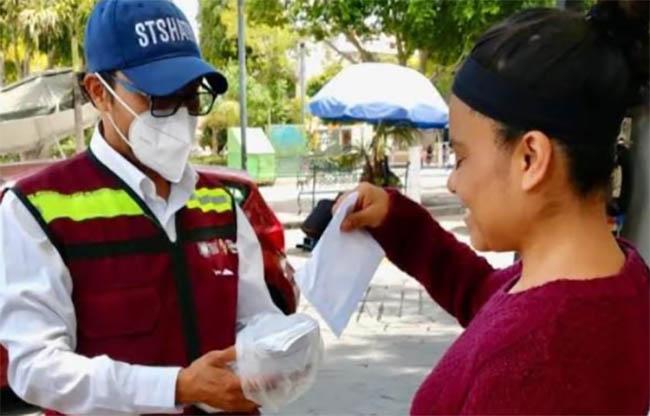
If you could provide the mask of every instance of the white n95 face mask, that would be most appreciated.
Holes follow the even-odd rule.
[[[139,161],[159,174],[168,181],[178,183],[187,164],[193,141],[198,119],[190,115],[186,107],[180,107],[174,115],[167,117],[153,117],[149,110],[139,114],[135,113],[114,91],[99,74],[96,74],[102,83],[121,105],[135,117],[129,128],[128,139],[119,129],[109,113],[108,118],[120,137],[129,145]]]

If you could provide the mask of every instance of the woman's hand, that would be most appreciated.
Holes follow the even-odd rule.
[[[355,191],[358,192],[358,198],[354,210],[346,216],[340,227],[342,231],[350,231],[361,228],[374,228],[381,225],[388,213],[390,200],[389,195],[384,189],[364,182],[359,185]],[[342,202],[351,192],[340,197],[337,201],[333,208],[333,212],[336,212]]]

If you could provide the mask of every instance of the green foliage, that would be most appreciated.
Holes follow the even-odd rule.
[[[231,127],[238,126],[240,122],[240,113],[239,102],[232,100],[222,100],[217,103],[210,114],[205,117],[202,125],[203,129],[202,133],[201,142],[202,147],[211,147],[214,153],[218,153],[222,151],[226,145],[227,135],[227,129]]]
[[[95,0],[0,0],[0,54],[4,61],[4,71],[0,71],[0,82],[12,82],[30,74],[34,69],[39,70],[60,66],[70,66],[74,64],[74,59],[79,56],[85,25]]]
[[[222,14],[228,7],[228,0],[199,0],[199,13],[198,17],[201,28],[199,37],[199,41],[201,49],[205,58],[219,67],[225,67],[229,61],[237,61],[237,44],[236,37],[228,36],[226,26],[222,20]]]
[[[286,116],[285,115],[286,123],[291,124],[300,124],[301,120],[302,110],[302,105],[300,97],[294,97],[287,102],[285,106]],[[307,105],[307,102],[304,103]]]
[[[59,142],[57,146],[56,142],[49,147],[49,158],[58,159],[63,158],[67,158],[73,156],[76,152],[75,136],[71,135],[63,138]],[[84,138],[85,146],[88,147],[91,140],[95,129],[91,127],[84,130]]]
[[[431,65],[430,63],[429,67],[434,67],[428,73],[433,74],[429,77],[442,97],[446,100],[450,97],[451,93],[451,89],[455,73],[456,67],[455,65],[450,65],[446,66],[440,65]]]
[[[50,158],[61,158],[61,152],[62,151],[66,158],[70,157],[74,155],[76,150],[75,144],[75,140],[73,136],[68,136],[60,141],[58,147],[55,143],[50,149]],[[59,150],[59,146],[61,150]]]
[[[247,103],[248,123],[253,126],[265,126],[270,123],[291,123],[299,120],[299,108],[296,116],[294,96],[296,91],[296,62],[290,59],[291,52],[297,49],[299,37],[289,25],[282,3],[276,0],[252,0],[246,3]],[[225,96],[227,100],[239,100],[239,71],[237,63],[237,23],[236,2],[232,0],[200,0],[199,20],[202,28],[200,38],[201,45],[204,56],[218,67],[223,69],[229,81],[229,89]]]
[[[491,26],[518,11],[526,8],[535,7],[554,6],[555,0],[465,0],[453,1],[439,0],[435,1],[427,0],[412,0],[409,5],[407,16],[408,21],[406,38],[413,48],[423,50],[428,58],[441,65],[451,65],[457,63],[471,47],[481,33]]]
[[[381,34],[395,35],[400,63],[405,64],[409,52],[403,50],[404,44],[401,35],[404,31],[399,28],[408,23],[403,20],[405,11],[408,6],[408,0],[292,0],[288,9],[291,18],[302,33],[313,36],[318,40],[328,39],[342,33],[357,49],[361,61],[375,61],[378,57],[363,47],[363,42],[375,38]]]
[[[344,68],[340,62],[336,62],[326,67],[320,75],[311,78],[307,82],[306,90],[307,96],[312,97],[329,81]]]
[[[223,166],[227,165],[227,157],[223,155],[215,154],[211,154],[204,156],[193,156],[189,159],[191,163],[197,165],[216,165]]]
[[[205,125],[217,130],[221,130],[238,125],[240,120],[240,113],[239,102],[232,100],[223,100],[218,102],[214,109],[207,117]]]
[[[349,151],[330,157],[331,162],[335,165],[337,171],[351,171],[358,167],[363,160],[363,150],[357,147],[353,147]]]
[[[246,0],[247,104],[249,125],[265,127],[270,123],[299,123],[301,114],[300,100],[296,96],[297,45],[306,35],[322,41],[342,34],[359,52],[343,58],[354,61],[395,60],[401,64],[416,67],[432,80],[443,96],[448,95],[457,63],[466,55],[478,36],[491,25],[524,8],[539,6],[554,6],[557,0]],[[96,0],[0,0],[0,84],[14,81],[28,74],[30,70],[79,64],[82,49],[84,29],[87,19]],[[205,58],[224,71],[230,83],[229,90],[205,121],[202,142],[218,151],[224,147],[227,128],[239,125],[239,76],[237,62],[237,19],[236,0],[199,0],[200,45]],[[383,56],[365,49],[364,42],[375,38],[383,34],[394,40],[397,57]],[[307,95],[312,96],[343,67],[338,62],[325,67],[320,75],[307,82]],[[592,6],[596,0],[567,0],[567,8],[584,11]],[[73,148],[73,141],[68,140],[61,142],[66,152]],[[311,146],[317,145],[317,139],[312,139]]]
[[[20,158],[18,154],[12,154],[14,153],[10,154],[0,154],[0,164],[5,163],[12,163],[19,162]]]
[[[247,103],[248,123],[252,126],[264,126],[268,124],[269,112],[272,106],[272,100],[271,93],[269,88],[259,83],[255,77],[247,77]],[[239,99],[239,78],[238,69],[236,63],[231,63],[224,71],[229,83],[229,88],[224,99],[236,101]]]
[[[406,64],[417,49],[425,60],[419,66],[423,73],[429,60],[441,65],[447,66],[456,63],[469,49],[479,35],[490,26],[521,9],[538,6],[553,6],[556,0],[376,0],[292,0],[289,13],[298,28],[305,34],[311,35],[318,39],[326,39],[342,33],[357,48],[362,61],[376,61],[378,57],[364,50],[361,44],[382,34],[390,36],[395,40],[398,61],[402,66]]]
[[[379,186],[395,186],[399,184],[399,179],[391,172],[385,168],[387,165],[386,156],[388,152],[388,141],[390,137],[393,141],[393,143],[399,147],[404,147],[412,144],[415,138],[413,134],[413,128],[404,124],[379,124],[375,129],[375,134],[368,149],[367,153],[364,152],[365,163],[364,170],[364,178]]]

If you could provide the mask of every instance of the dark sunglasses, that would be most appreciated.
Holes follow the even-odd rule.
[[[127,80],[113,76],[112,78],[129,92],[139,94],[148,98],[150,102],[150,111],[152,116],[161,118],[171,116],[175,114],[181,106],[185,106],[188,110],[189,114],[193,116],[200,116],[209,114],[216,99],[217,95],[205,81],[198,85],[183,89],[176,93],[165,96],[152,96],[143,92]]]

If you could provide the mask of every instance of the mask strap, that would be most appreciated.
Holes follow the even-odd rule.
[[[96,72],[95,74],[102,84],[119,103],[132,115],[137,118],[139,117],[138,114],[133,111],[123,100],[120,96],[115,93],[115,92],[110,86],[103,78],[100,74]]]
[[[106,113],[109,121],[122,140],[130,147],[132,147],[130,142],[115,123],[110,113]]]
[[[116,100],[128,111],[137,118],[139,116],[133,112],[133,111],[115,92],[102,77],[99,73],[95,73],[95,74],[103,85]],[[130,147],[132,147],[130,142],[117,125],[114,120],[111,114],[107,112],[107,117],[109,121],[122,140]]]

